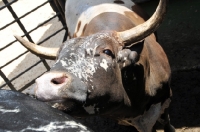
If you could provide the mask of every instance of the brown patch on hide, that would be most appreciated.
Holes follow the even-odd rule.
[[[74,33],[72,38],[76,38],[77,37],[76,33]]]
[[[104,12],[106,13],[102,13],[95,17],[88,23],[87,27],[84,32],[83,35],[83,36],[87,36],[101,31],[122,31],[127,30],[135,26],[133,22],[127,17],[121,14],[113,12]]]
[[[84,36],[84,33],[86,29],[87,25],[86,23],[83,28],[83,30],[81,36]]]
[[[78,24],[77,29],[77,33],[79,30],[81,25],[81,21],[79,21]]]
[[[137,14],[135,12],[129,11],[125,11],[124,13],[126,17],[127,17],[136,25],[137,25],[141,24],[145,22],[143,18],[142,18]]]

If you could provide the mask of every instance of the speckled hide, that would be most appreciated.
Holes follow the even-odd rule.
[[[0,90],[0,132],[11,131],[25,132],[30,131],[44,131],[53,132],[57,131],[62,132],[75,132],[80,131],[84,132],[93,131],[88,128],[68,115],[61,112],[49,106],[42,102],[36,100],[24,94],[17,92],[2,90]]]

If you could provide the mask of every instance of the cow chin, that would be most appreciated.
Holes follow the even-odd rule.
[[[74,117],[79,118],[85,117],[89,115],[84,109],[83,110],[82,104],[81,102],[74,99],[67,99],[61,102],[56,102],[56,103],[53,101],[48,102],[47,104],[51,105],[52,107],[62,111],[65,113],[66,113]]]

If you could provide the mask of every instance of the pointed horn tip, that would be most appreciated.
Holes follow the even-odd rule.
[[[15,34],[13,36],[19,41],[20,39],[24,39],[20,36]]]
[[[169,0],[160,0],[155,12],[154,13],[147,21],[132,28],[128,30],[124,31],[118,33],[120,37],[119,37],[124,43],[128,45],[129,44],[133,42],[139,41],[144,38],[146,37],[157,30],[159,26],[163,20],[166,13],[167,1]]]
[[[16,38],[19,38],[21,36],[14,34],[12,35]]]

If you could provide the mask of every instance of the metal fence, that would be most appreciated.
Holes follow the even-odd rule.
[[[34,41],[31,36],[30,34],[53,19],[57,18],[58,19],[59,19],[62,24],[62,28],[61,28],[37,43],[39,45],[45,42],[60,32],[64,30],[66,30],[66,32],[63,41],[66,40],[67,34],[67,28],[65,22],[64,13],[64,9],[63,5],[64,5],[63,1],[59,0],[48,0],[27,12],[24,12],[24,14],[20,16],[19,16],[14,12],[16,12],[12,7],[13,4],[18,2],[18,0],[13,0],[9,2],[7,1],[9,0],[2,0],[2,1],[4,5],[1,7],[0,8],[0,12],[4,10],[8,10],[14,19],[14,20],[4,25],[0,25],[0,32],[3,32],[4,29],[9,28],[12,24],[17,23],[23,33],[22,37],[26,37],[29,41],[34,43]],[[4,64],[0,63],[0,74],[1,78],[5,81],[1,84],[0,85],[0,89],[4,89],[5,87],[9,87],[9,89],[14,90],[20,91],[21,92],[26,89],[33,84],[35,80],[38,76],[35,78],[34,78],[27,83],[22,86],[23,87],[17,88],[13,85],[13,81],[20,77],[27,72],[31,71],[34,67],[40,64],[44,65],[45,66],[47,72],[50,68],[50,67],[46,60],[42,58],[39,58],[39,61],[36,62],[19,73],[11,78],[7,78],[9,77],[4,73],[2,69],[6,67],[13,62],[29,52],[28,50],[25,51],[18,55],[13,57],[13,58]],[[41,8],[46,4],[50,4],[52,8],[56,13],[53,16],[46,20],[43,20],[43,22],[39,24],[34,28],[28,31],[27,32],[26,26],[22,23],[21,19],[25,18],[26,17],[33,12]],[[1,45],[0,49],[0,52],[2,52],[13,45],[18,40],[13,40],[13,41],[6,44],[2,47]],[[41,75],[43,74],[42,72]]]

